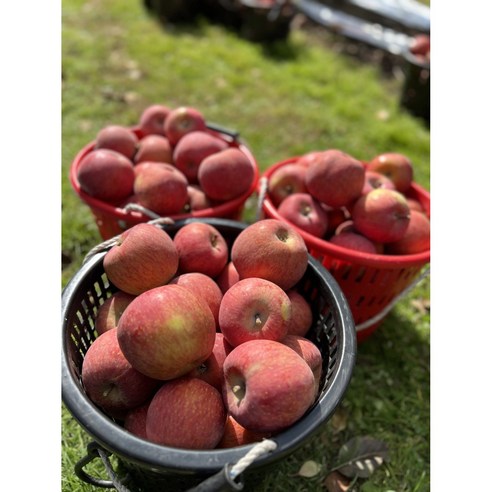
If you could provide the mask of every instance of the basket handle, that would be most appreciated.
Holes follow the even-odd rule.
[[[189,489],[185,492],[229,492],[240,491],[244,489],[243,471],[253,463],[256,459],[273,451],[277,448],[277,443],[270,439],[264,439],[253,446],[248,453],[238,460],[234,465],[226,464],[220,471],[204,480],[196,486]],[[75,473],[79,479],[93,486],[105,488],[114,488],[119,492],[130,492],[132,491],[123,484],[129,480],[129,475],[119,478],[113,468],[109,460],[110,453],[99,446],[96,442],[92,441],[87,446],[87,455],[78,461],[74,468]],[[94,477],[84,471],[84,467],[98,457],[101,459],[106,470],[111,480],[107,480]]]
[[[79,460],[74,467],[74,471],[78,478],[87,483],[94,486],[104,488],[114,488],[118,490],[118,492],[130,492],[130,490],[122,483],[128,479],[128,475],[119,480],[109,460],[109,456],[104,449],[99,446],[96,442],[92,441],[87,446],[87,455]],[[84,467],[98,457],[102,460],[105,469],[111,479],[109,480],[98,478],[88,474],[84,469]]]

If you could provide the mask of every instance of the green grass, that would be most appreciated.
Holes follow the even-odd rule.
[[[293,31],[288,40],[268,47],[248,42],[220,26],[201,20],[192,27],[163,26],[147,13],[140,2],[119,2],[115,0],[64,0],[62,24],[63,84],[62,171],[62,285],[66,284],[79,268],[86,253],[101,240],[88,207],[80,201],[71,188],[68,178],[70,164],[79,149],[93,139],[102,126],[112,123],[135,125],[144,106],[154,103],[197,106],[210,121],[238,130],[257,158],[261,170],[280,160],[312,150],[327,148],[340,148],[361,159],[367,159],[383,151],[397,151],[408,155],[415,165],[415,181],[430,189],[430,136],[428,126],[399,108],[401,81],[383,75],[379,67],[333,50],[334,35],[314,35],[305,27]],[[353,379],[335,420],[325,425],[313,441],[280,463],[278,469],[272,470],[254,491],[321,491],[323,478],[332,465],[342,444],[353,437],[366,434],[387,442],[391,458],[367,480],[359,480],[353,490],[413,492],[430,490],[429,313],[414,301],[430,299],[428,278],[394,309],[374,335],[360,345]],[[78,492],[100,490],[80,482],[73,472],[74,463],[85,454],[85,446],[90,440],[64,407],[62,413],[62,490]],[[295,475],[305,460],[315,460],[324,466],[319,475],[309,480]],[[97,463],[88,468],[104,475],[101,465]]]

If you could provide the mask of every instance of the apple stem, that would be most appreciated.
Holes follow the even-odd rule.
[[[260,315],[258,313],[256,314],[255,315],[255,327],[259,328],[260,327],[261,327],[263,323],[262,322]]]
[[[244,398],[245,394],[245,389],[244,385],[238,384],[236,384],[232,386],[232,391],[236,398],[240,401]]]

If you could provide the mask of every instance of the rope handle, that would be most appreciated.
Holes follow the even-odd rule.
[[[277,447],[277,443],[270,439],[264,439],[256,444],[242,457],[233,465],[227,464],[218,472],[204,480],[198,485],[187,490],[186,492],[225,492],[243,490],[244,484],[242,473],[257,459],[274,451]],[[129,479],[129,475],[120,478],[113,468],[109,459],[110,453],[93,441],[87,445],[87,455],[78,461],[74,468],[78,478],[87,483],[98,487],[107,488],[114,488],[119,492],[132,492],[125,484]],[[93,477],[84,471],[84,467],[98,457],[100,458],[108,475],[110,480]]]

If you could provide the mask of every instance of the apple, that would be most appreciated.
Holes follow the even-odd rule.
[[[300,229],[316,237],[323,237],[328,228],[328,219],[327,212],[315,198],[308,193],[293,193],[284,199],[280,204],[277,210],[279,215],[293,224]]]
[[[304,359],[311,369],[315,378],[316,386],[318,388],[321,379],[323,359],[322,355],[318,347],[312,341],[305,337],[296,335],[288,335],[282,339],[281,342],[295,351],[300,356]]]
[[[411,210],[419,211],[420,212],[425,213],[425,211],[422,205],[417,199],[411,198],[407,196],[406,199],[410,209]]]
[[[206,122],[203,114],[197,109],[193,107],[181,106],[171,110],[164,121],[164,131],[165,135],[169,140],[172,146],[176,146],[178,142],[184,135],[193,131],[206,131],[207,129]]]
[[[253,164],[250,160],[239,148],[234,147],[230,147],[210,155],[203,160],[199,166],[197,178],[201,187],[209,198],[222,202],[234,199],[240,196],[248,191],[253,183],[255,172]]]
[[[330,243],[345,248],[365,253],[374,254],[378,254],[378,249],[373,241],[369,239],[363,235],[357,232],[353,231],[347,231],[337,234],[333,235],[329,240]]]
[[[107,149],[115,151],[123,155],[129,159],[132,160],[137,149],[138,142],[138,138],[133,132],[133,131],[126,127],[118,125],[108,125],[101,129],[98,133],[95,140],[95,149]]]
[[[300,419],[314,402],[317,392],[316,382],[312,371],[307,362],[290,348],[278,341],[258,339],[245,342],[237,346],[229,353],[224,362],[224,379],[223,396],[229,414],[246,429],[262,432],[278,432],[290,426]]]
[[[365,194],[373,189],[380,188],[385,188],[395,190],[396,188],[392,180],[383,174],[375,171],[366,170],[365,175],[365,179],[364,186],[361,193]]]
[[[171,237],[162,229],[148,223],[140,223],[131,227],[122,233],[103,258],[103,268],[109,280],[119,289],[129,294],[137,295],[149,289],[163,285],[173,278],[177,271],[179,260],[178,252]]]
[[[430,250],[430,242],[431,226],[429,218],[421,212],[414,210],[410,210],[410,221],[407,229],[403,237],[399,241],[385,244],[385,252],[389,254],[403,255],[408,254],[415,254]]]
[[[99,335],[111,329],[115,329],[121,315],[126,308],[135,297],[136,296],[122,291],[117,291],[104,301],[99,308],[95,317],[95,329]]]
[[[259,339],[280,340],[286,336],[292,315],[291,301],[283,289],[274,283],[264,279],[251,277],[241,280],[232,286],[223,296],[219,311],[219,327],[226,340],[234,347],[250,340]]]
[[[311,151],[304,154],[298,158],[295,162],[299,165],[306,167],[310,166],[318,157],[323,151],[319,150],[320,151]]]
[[[187,188],[188,198],[187,202],[183,211],[187,213],[191,213],[196,211],[203,210],[210,208],[214,205],[212,202],[207,196],[200,186],[196,184],[189,184]]]
[[[199,378],[182,377],[165,383],[156,393],[150,403],[147,414],[146,429],[147,438],[154,443],[171,447],[186,449],[205,450],[215,448],[223,436],[226,418],[226,412],[220,391]]]
[[[223,294],[233,285],[240,280],[239,275],[237,271],[233,262],[229,261],[223,269],[215,279],[217,283]]]
[[[164,122],[171,111],[171,108],[160,104],[154,104],[145,108],[142,112],[139,119],[139,129],[144,137],[151,134],[161,135],[164,136]]]
[[[222,438],[216,447],[218,449],[226,449],[253,443],[259,442],[266,438],[271,438],[271,432],[258,432],[247,429],[236,421],[230,414],[228,414],[226,420],[224,432]]]
[[[305,336],[309,330],[313,322],[313,313],[310,305],[304,296],[294,289],[288,289],[286,292],[291,302],[292,310],[292,314],[291,321],[288,326],[288,335]]]
[[[171,280],[168,284],[177,284],[189,289],[196,295],[204,299],[211,310],[217,325],[219,310],[223,295],[217,283],[209,276],[199,272],[190,272],[181,274]]]
[[[411,41],[409,48],[410,52],[417,57],[422,59],[427,62],[430,61],[430,36],[426,34],[417,34]]]
[[[282,166],[274,170],[269,177],[267,190],[270,198],[275,206],[278,207],[285,198],[295,193],[303,193],[307,192],[305,183],[306,167],[295,162],[293,162]]]
[[[373,158],[367,165],[367,171],[374,171],[384,175],[390,179],[394,183],[396,190],[402,193],[406,193],[409,189],[413,180],[413,165],[408,157],[400,153],[391,152],[380,154]]]
[[[143,439],[147,439],[146,432],[146,420],[149,404],[150,406],[150,400],[142,405],[139,406],[128,411],[124,419],[123,423],[123,427],[129,432],[134,435]]]
[[[348,154],[336,149],[330,149],[320,153],[307,169],[306,174],[306,186],[308,191],[313,197],[329,206],[336,208],[344,206],[348,204],[360,195],[364,185],[365,168],[361,162]]]
[[[131,365],[122,352],[118,342],[116,330],[110,330],[98,336],[89,347],[82,362],[81,371],[81,380],[88,397],[107,414],[118,419],[124,418],[127,411],[144,403],[153,395],[160,382],[141,373]]]
[[[137,164],[143,162],[158,162],[172,164],[173,162],[173,150],[167,138],[161,135],[154,134],[150,134],[145,136],[139,141],[138,148],[134,157],[134,163]]]
[[[197,183],[198,179],[198,170],[201,163],[205,158],[228,147],[227,143],[223,140],[203,130],[201,131],[192,131],[183,136],[176,145],[173,152],[173,158],[175,166],[185,175],[190,183]]]
[[[410,210],[404,195],[394,190],[380,188],[371,191],[365,195],[362,195],[355,203],[352,209],[352,220],[357,231],[371,240],[382,243],[394,242],[400,240],[404,235],[408,227],[410,220]]]
[[[126,308],[121,317],[116,330],[121,350],[135,369],[150,377],[161,380],[168,380],[184,375],[205,361],[212,354],[216,331],[215,323],[211,310],[203,299],[195,295],[188,289],[179,285],[164,285],[142,293]]]
[[[224,382],[223,367],[224,360],[228,354],[233,348],[227,341],[222,333],[218,332],[216,334],[214,346],[211,355],[201,364],[188,373],[188,376],[198,378],[203,380],[221,391]]]
[[[252,277],[260,277],[275,283],[285,290],[292,288],[302,277],[306,271],[308,263],[308,252],[307,247],[301,235],[291,225],[276,219],[261,219],[242,230],[236,238],[231,248],[231,259],[241,279]]]
[[[221,233],[213,225],[203,222],[193,221],[186,224],[178,230],[174,237],[174,243],[179,255],[179,270],[181,273],[198,272],[214,278],[222,271],[228,261],[229,249],[227,243]]]
[[[135,169],[134,193],[141,204],[145,207],[162,216],[177,214],[181,212],[187,201],[188,197],[187,188],[188,182],[185,176],[176,168],[172,165],[167,163],[148,162],[138,163]]]
[[[87,153],[79,162],[77,169],[77,179],[82,190],[89,195],[102,201],[115,204],[120,202],[132,194],[135,177],[133,165],[131,160],[119,153],[108,149],[98,149]]]

